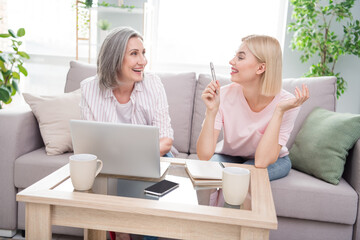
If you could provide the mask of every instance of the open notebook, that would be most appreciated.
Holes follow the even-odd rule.
[[[197,160],[187,160],[185,164],[186,165],[186,169],[194,185],[203,186],[215,186],[220,187],[222,184],[222,168],[218,162],[213,162]]]

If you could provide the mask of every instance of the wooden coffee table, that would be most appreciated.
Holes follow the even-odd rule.
[[[176,177],[181,181],[179,189],[173,191],[158,200],[146,199],[109,195],[108,183],[110,176],[99,175],[92,190],[85,192],[76,192],[72,187],[69,175],[69,166],[66,165],[58,170],[17,194],[17,201],[26,202],[26,238],[30,240],[35,239],[51,240],[52,235],[51,226],[55,225],[84,228],[84,239],[106,239],[106,231],[113,231],[181,239],[268,239],[270,229],[277,229],[277,220],[267,169],[259,169],[249,165],[240,165],[251,170],[249,194],[246,203],[239,209],[201,205],[188,202],[187,192],[196,195],[196,191],[186,173],[184,164],[186,159],[162,158],[162,161],[168,161],[172,163],[166,177]],[[237,164],[225,164],[225,166],[241,166]]]

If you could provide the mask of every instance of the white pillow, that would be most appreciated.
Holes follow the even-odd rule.
[[[23,93],[24,99],[30,106],[39,124],[40,132],[44,142],[46,151],[48,155],[56,155],[73,151],[72,142],[70,132],[70,128],[69,119],[80,119],[80,109],[79,105],[81,98],[81,93],[80,89],[73,92],[52,96],[38,96],[27,93]]]

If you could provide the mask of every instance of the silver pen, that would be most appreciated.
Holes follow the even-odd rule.
[[[212,78],[212,80],[215,84],[216,81],[216,78],[214,66],[212,62],[210,62],[210,66]],[[216,94],[218,94],[218,90],[216,90]]]
[[[219,162],[219,164],[222,168],[226,168],[225,167],[222,162]]]

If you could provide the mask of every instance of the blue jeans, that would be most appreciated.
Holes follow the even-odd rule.
[[[165,157],[174,158],[173,154],[170,152],[167,153],[162,156]]]
[[[272,164],[267,167],[268,172],[270,181],[282,178],[288,175],[289,172],[291,168],[291,163],[290,159],[288,155],[281,158],[278,158],[276,162]],[[250,160],[237,156],[232,156],[221,154],[214,154],[210,161],[219,162],[240,163],[242,164],[255,165],[255,161],[254,160]]]

